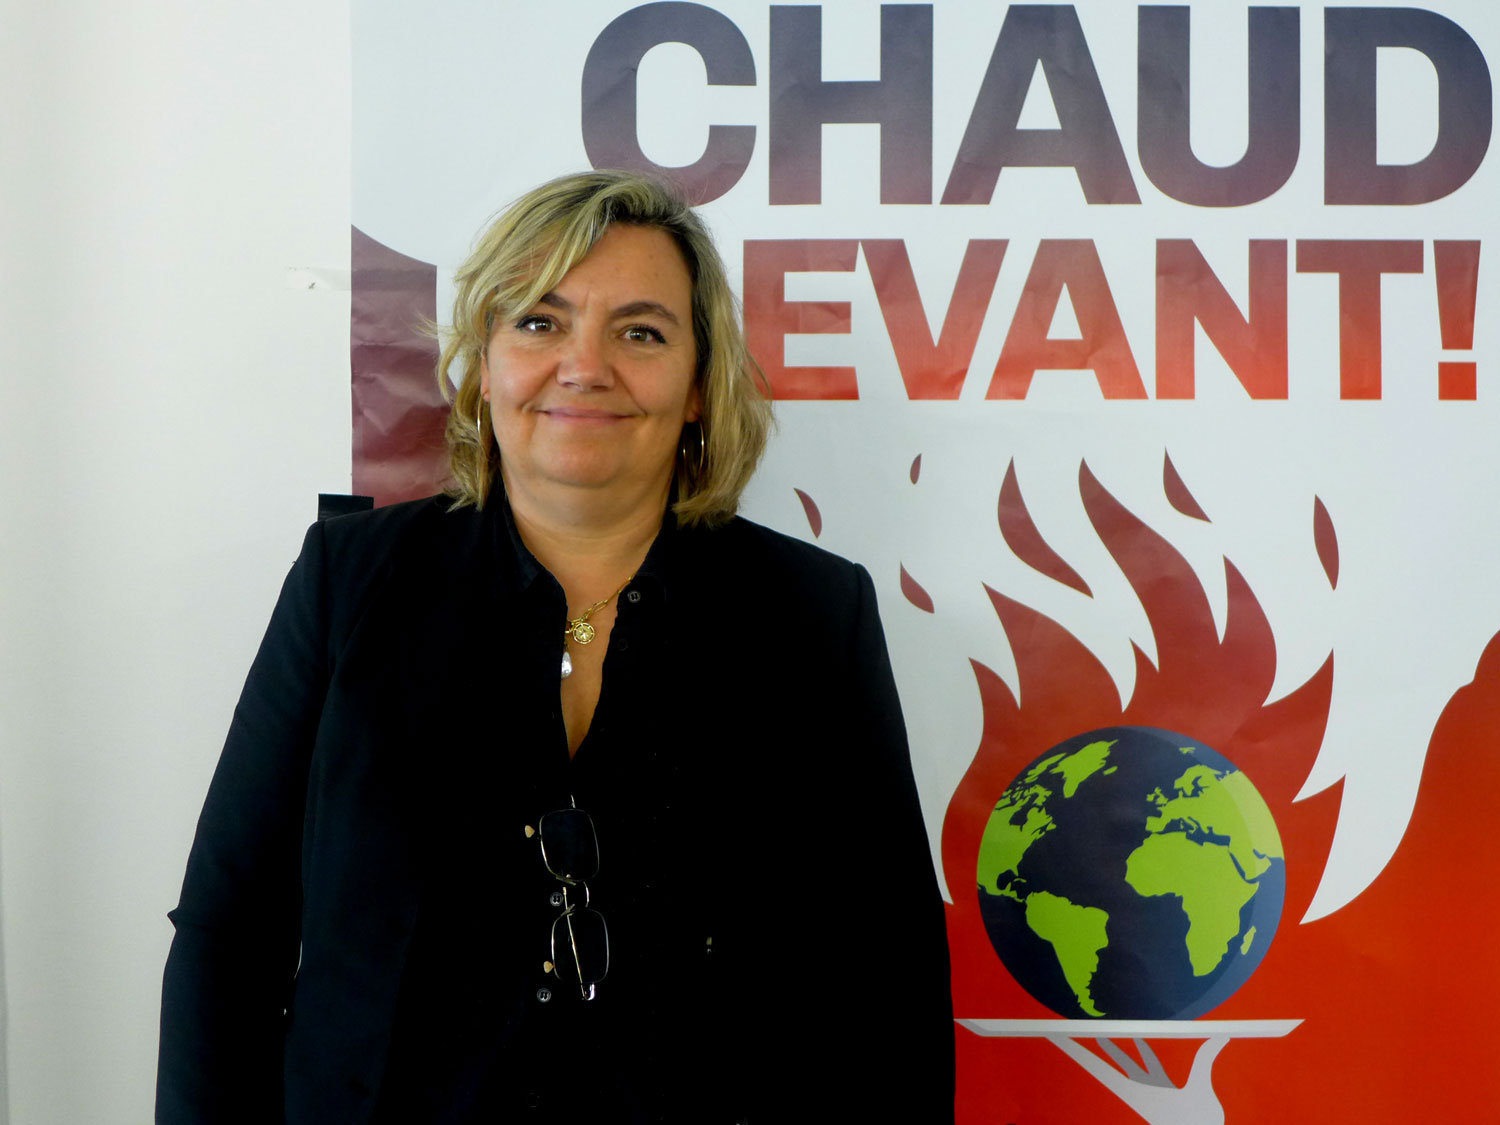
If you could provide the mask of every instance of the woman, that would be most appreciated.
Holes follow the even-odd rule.
[[[458,274],[454,321],[439,367],[462,373],[448,428],[453,494],[328,521],[309,530],[244,689],[189,860],[164,987],[159,1122],[754,1121],[951,1120],[953,1043],[944,924],[871,583],[862,568],[732,516],[764,443],[768,417],[717,254],[697,216],[660,184],[628,173],[596,172],[562,178],[525,195],[490,228]]]

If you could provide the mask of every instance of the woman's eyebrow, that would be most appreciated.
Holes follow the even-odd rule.
[[[611,317],[617,319],[645,315],[652,315],[665,320],[674,325],[680,325],[679,317],[668,307],[658,302],[649,300],[639,300],[627,303],[612,310]],[[538,299],[537,306],[546,306],[568,312],[576,311],[574,305],[569,301],[554,291],[549,291]]]
[[[658,302],[647,300],[641,300],[628,303],[615,309],[613,314],[614,318],[625,318],[644,315],[656,316],[669,322],[674,325],[679,325],[679,319],[675,313],[665,306]]]

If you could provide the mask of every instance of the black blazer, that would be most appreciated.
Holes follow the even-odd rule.
[[[158,1122],[369,1122],[381,1097],[413,932],[437,899],[433,886],[470,888],[490,901],[495,872],[482,839],[455,834],[454,823],[480,823],[534,780],[517,767],[527,748],[504,748],[506,684],[523,684],[537,657],[505,643],[517,612],[502,578],[516,567],[502,502],[450,513],[441,497],[330,520],[310,528],[247,681],[197,829],[164,982],[157,1116]],[[952,1121],[953,1037],[945,924],[910,768],[905,735],[869,577],[859,566],[744,520],[713,530],[674,530],[663,568],[665,629],[681,659],[660,691],[663,754],[674,757],[680,805],[694,811],[688,853],[712,853],[716,875],[691,879],[674,911],[714,917],[714,974],[687,991],[682,1011],[703,1054],[681,1061],[683,1087],[730,1088],[739,1119]],[[429,998],[446,1028],[505,1027],[522,988],[504,945],[484,938],[475,988]]]

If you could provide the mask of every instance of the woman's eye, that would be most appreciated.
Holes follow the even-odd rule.
[[[520,332],[533,334],[549,332],[555,324],[550,317],[541,315],[529,315],[522,318],[517,322],[516,327]]]
[[[665,336],[657,329],[648,325],[634,325],[626,329],[625,334],[627,339],[637,342],[646,342],[665,343]]]

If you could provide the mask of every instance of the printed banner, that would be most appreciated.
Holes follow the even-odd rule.
[[[876,580],[950,922],[962,1123],[1487,1120],[1500,1113],[1493,1071],[1498,854],[1484,833],[1492,794],[1500,793],[1500,521],[1493,512],[1500,452],[1499,340],[1489,244],[1500,234],[1500,175],[1490,154],[1500,13],[1476,0],[1409,7],[1063,4],[574,3],[559,11],[523,3],[354,3],[354,488],[387,503],[436,490],[444,409],[424,324],[447,313],[452,272],[487,219],[535,183],[588,166],[662,171],[701,204],[742,294],[747,335],[777,397],[778,431],[744,514],[866,564]]]

